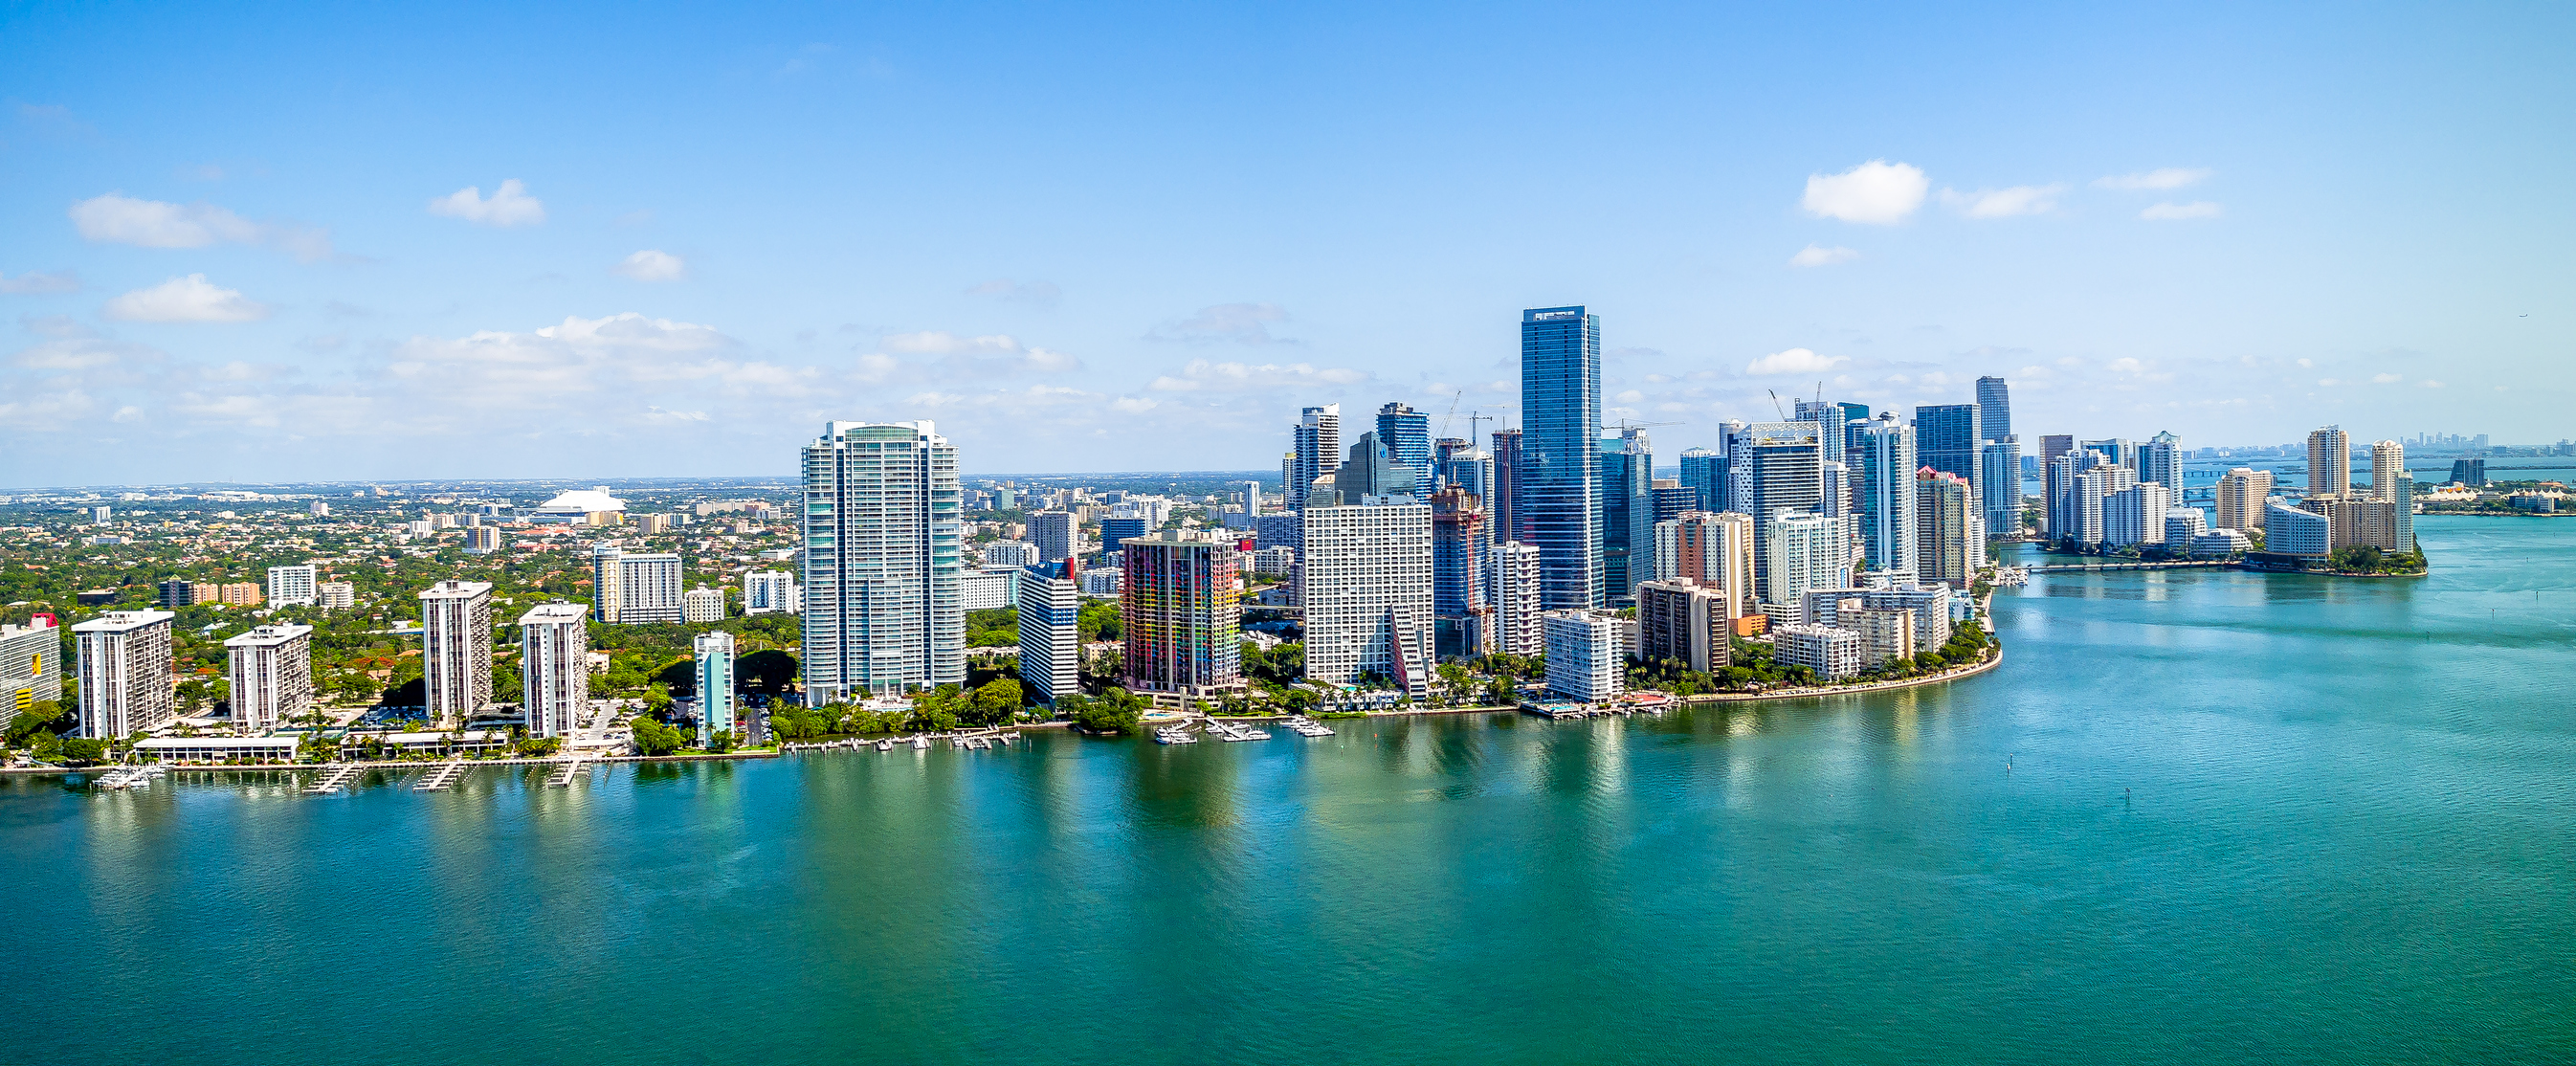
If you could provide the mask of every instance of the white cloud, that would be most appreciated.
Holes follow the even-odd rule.
[[[1638,390],[1631,389],[1618,393],[1612,398],[1615,402],[1632,404],[1642,402],[1645,394]]]
[[[202,202],[190,205],[131,198],[114,192],[73,204],[68,213],[84,239],[153,248],[176,249],[202,248],[221,243],[273,246],[308,261],[334,256],[328,230],[290,225],[251,222],[226,209]]]
[[[2197,201],[2181,204],[2161,202],[2144,209],[2139,217],[2148,220],[2181,220],[2215,218],[2223,212],[2220,204],[2207,201]]]
[[[2382,373],[2375,375],[2371,379],[2374,384],[2391,384],[2398,383],[2404,380],[2404,375],[2395,373]]]
[[[1964,193],[1945,188],[1940,195],[1943,203],[1970,218],[1997,218],[2046,213],[2057,208],[2056,198],[2066,192],[2067,186],[2059,183],[2043,186],[2021,186]]]
[[[944,331],[918,331],[891,335],[881,340],[879,352],[864,354],[858,360],[860,379],[872,382],[989,377],[1080,371],[1084,364],[1069,354],[1044,348],[1024,346],[1010,335],[964,336]],[[940,356],[930,362],[908,362],[889,354]]]
[[[1287,321],[1288,315],[1281,306],[1273,303],[1232,303],[1204,307],[1191,317],[1170,322],[1147,335],[1149,340],[1197,343],[1235,342],[1253,346],[1296,342],[1271,334],[1271,324]]]
[[[429,200],[428,208],[431,213],[498,227],[540,224],[546,219],[542,201],[526,194],[524,184],[516,178],[503,181],[489,199],[482,197],[479,186],[469,186],[449,195]]]
[[[1149,398],[1135,397],[1120,397],[1112,402],[1112,408],[1127,413],[1141,413],[1152,409],[1160,405],[1158,401]]]
[[[1839,175],[1810,174],[1801,205],[1809,214],[1860,223],[1889,224],[1900,222],[1920,206],[1928,191],[1928,180],[1922,170],[1909,164],[1872,160]]]
[[[0,272],[0,293],[18,294],[64,293],[76,291],[81,287],[78,277],[69,270],[51,273],[28,271],[13,279]]]
[[[635,280],[649,282],[673,281],[681,279],[685,274],[685,262],[681,257],[657,250],[640,250],[628,256],[614,269],[616,273]]]
[[[2103,177],[2092,183],[2097,187],[2116,190],[2167,190],[2189,186],[2209,178],[2215,172],[2204,168],[2161,168],[2149,171]]]
[[[2135,374],[2143,371],[2143,365],[2137,358],[2123,357],[2112,360],[2107,366],[2112,372]]]
[[[1792,348],[1780,352],[1768,354],[1753,361],[1746,367],[1746,373],[1754,375],[1771,375],[1828,371],[1848,361],[1846,356],[1823,356],[1805,348]]]
[[[1828,248],[1812,243],[1788,260],[1792,267],[1814,267],[1844,263],[1858,259],[1861,253],[1849,248],[1840,246]]]
[[[2432,379],[2426,379],[2417,382],[2417,387],[2428,388],[2441,388],[2446,387],[2444,382]]]
[[[1176,375],[1160,375],[1147,386],[1151,390],[1169,392],[1224,391],[1250,391],[1283,388],[1306,389],[1320,386],[1356,384],[1368,380],[1371,375],[1364,371],[1346,368],[1319,368],[1307,363],[1254,365],[1241,362],[1213,362],[1201,359],[1192,361]]]
[[[132,291],[109,300],[102,313],[110,319],[146,322],[242,322],[267,318],[270,309],[245,297],[240,291],[222,288],[207,282],[203,273],[174,278],[151,288]]]

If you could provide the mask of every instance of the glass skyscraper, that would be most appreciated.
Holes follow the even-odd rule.
[[[1916,411],[1915,428],[1917,454],[1922,465],[1974,482],[1979,475],[1976,469],[1978,446],[1983,438],[1978,430],[1978,405],[1972,404],[1918,406]]]
[[[1600,440],[1602,576],[1611,605],[1624,605],[1633,601],[1635,584],[1652,576],[1652,528],[1655,520],[1651,473],[1651,442],[1641,429],[1624,429],[1618,437]]]
[[[1679,458],[1681,484],[1695,494],[1695,509],[1712,512],[1723,511],[1724,490],[1723,483],[1727,473],[1723,455],[1703,448],[1692,448],[1682,452]]]
[[[1601,411],[1601,347],[1599,319],[1577,306],[1525,310],[1521,326],[1522,354],[1521,375],[1524,433],[1518,502],[1527,514],[1519,519],[1540,555],[1541,609],[1589,609],[1603,605],[1604,584],[1601,563],[1601,502],[1596,460]]]
[[[2007,382],[2001,377],[1987,376],[1978,379],[1975,386],[1977,411],[1982,441],[2001,441],[2012,434]]]
[[[1390,402],[1381,407],[1376,418],[1377,439],[1395,461],[1407,465],[1414,473],[1417,480],[1412,495],[1427,499],[1431,492],[1434,473],[1432,444],[1426,414],[1415,411],[1401,402]]]
[[[891,423],[832,422],[803,452],[804,608],[801,664],[809,706],[966,681],[962,576],[960,492],[956,450],[928,421]]]

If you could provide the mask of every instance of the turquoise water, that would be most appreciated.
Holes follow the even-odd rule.
[[[1337,738],[1171,747],[1053,737],[998,753],[872,753],[726,765],[620,767],[567,792],[522,772],[480,771],[458,793],[415,795],[401,776],[334,798],[301,797],[281,783],[163,785],[141,795],[87,795],[50,780],[0,782],[0,887],[16,905],[0,1060],[486,1063],[850,1062],[1203,1063],[1890,1061],[2564,1061],[2576,1057],[2576,737],[2567,690],[2576,646],[2576,522],[2428,519],[2418,526],[2437,569],[2424,581],[2346,581],[2197,571],[2044,577],[1996,602],[2009,661],[1993,674],[1940,689],[1562,725],[1515,716],[1342,722]]]

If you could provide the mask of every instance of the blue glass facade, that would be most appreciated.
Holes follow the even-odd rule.
[[[1524,425],[1519,489],[1522,523],[1540,556],[1540,601],[1543,609],[1590,609],[1604,604],[1601,565],[1601,502],[1596,459],[1601,410],[1601,348],[1599,320],[1579,306],[1526,309],[1521,325],[1521,378]]]
[[[1694,448],[1683,451],[1679,459],[1681,484],[1694,494],[1694,509],[1712,512],[1723,511],[1726,466],[1722,454],[1701,448]]]
[[[1978,480],[1977,455],[1981,438],[1978,425],[1978,407],[1974,404],[1918,406],[1915,421],[1915,442],[1920,463],[1935,470],[1950,473],[1973,483]]]
[[[1976,383],[1976,394],[1981,441],[2000,441],[2012,434],[2007,382],[1999,377],[1988,376],[1979,378]]]
[[[1433,488],[1434,464],[1427,416],[1398,401],[1383,405],[1377,414],[1376,429],[1377,439],[1394,461],[1406,465],[1415,473],[1416,483],[1413,493],[1417,498],[1427,499]]]
[[[1651,445],[1644,433],[1631,428],[1618,437],[1600,440],[1600,464],[1602,580],[1612,606],[1633,602],[1635,583],[1648,578],[1652,559],[1652,525],[1655,520],[1651,476]]]

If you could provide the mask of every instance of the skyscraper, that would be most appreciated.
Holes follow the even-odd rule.
[[[92,739],[118,739],[167,724],[174,717],[172,612],[144,611],[111,611],[70,628],[77,641],[78,666],[77,707],[78,735]]]
[[[1915,422],[1917,455],[1922,465],[1953,474],[1972,483],[1976,480],[1977,445],[1984,439],[1978,428],[1978,407],[1974,404],[1918,405]]]
[[[1770,439],[1757,437],[1751,448],[1750,514],[1755,521],[1757,577],[1767,576],[1772,553],[1769,540],[1779,518],[1816,512],[1824,501],[1821,444],[1813,439]],[[1834,529],[1846,528],[1840,521],[1833,521]]]
[[[2011,423],[2008,387],[2005,379],[1992,375],[1978,378],[1975,386],[1978,426],[1983,440],[2000,441],[2015,434]]]
[[[2273,474],[2269,471],[2260,471],[2245,467],[2231,469],[2221,477],[2215,492],[2215,528],[2249,532],[2263,528],[2264,508],[2273,491]]]
[[[1445,488],[1431,495],[1433,574],[1433,611],[1436,652],[1442,656],[1476,656],[1492,649],[1491,608],[1486,596],[1486,577],[1491,551],[1480,498],[1459,488]]]
[[[1859,447],[1860,484],[1857,517],[1865,564],[1868,570],[1910,575],[1916,572],[1918,467],[1915,451],[1915,428],[1904,425],[1892,411],[1855,427],[1854,442]]]
[[[1198,696],[1240,686],[1242,559],[1234,541],[1219,539],[1213,531],[1173,530],[1121,541],[1121,618],[1124,631],[1124,671],[1129,689]]]
[[[1079,693],[1080,646],[1078,625],[1081,600],[1073,561],[1065,560],[1029,566],[1020,577],[1018,607],[1019,678],[1041,702],[1051,704],[1061,696]]]
[[[245,735],[261,736],[310,712],[314,685],[310,657],[310,626],[294,624],[261,625],[224,641],[228,659],[227,679],[233,726]]]
[[[521,639],[522,703],[527,731],[534,737],[563,737],[577,729],[588,699],[588,683],[586,615],[578,604],[554,602],[536,605],[520,617]]]
[[[1970,499],[1968,482],[1956,475],[1927,468],[1918,474],[1916,493],[1916,531],[1915,564],[1911,572],[1919,581],[1937,581],[1964,588],[1973,572],[1970,551]]]
[[[2308,436],[2308,494],[2312,496],[2344,495],[2350,492],[2350,450],[2348,435],[2337,426],[2329,426],[2312,431]]]
[[[1488,434],[1493,466],[1493,491],[1485,498],[1496,543],[1526,540],[1525,513],[1520,501],[1524,467],[1523,433],[1519,430],[1495,429]]]
[[[2022,483],[2020,448],[2018,437],[2008,436],[2001,439],[1991,439],[1980,446],[1981,481],[1979,487],[1986,528],[1990,536],[2012,536],[2018,534],[2022,521]]]
[[[654,622],[680,622],[685,620],[682,559],[677,553],[650,553],[628,554],[612,543],[600,543],[593,548],[593,619],[604,624],[636,624]]]
[[[38,614],[23,626],[0,623],[0,714],[13,715],[31,710],[37,701],[60,701],[62,672],[60,645],[62,631],[51,616]]]
[[[1433,591],[1430,507],[1413,501],[1409,492],[1387,496],[1339,489],[1332,498],[1318,491],[1305,508],[1301,565],[1306,677],[1317,682],[1349,685],[1369,674],[1384,678],[1410,694],[1426,694],[1434,651],[1431,631]],[[1365,480],[1372,449],[1357,444],[1335,479]]]
[[[2407,477],[2403,446],[2395,440],[2382,440],[2372,444],[2372,479],[2371,494],[2374,499],[2389,500],[2396,498],[2398,480]]]
[[[1494,615],[1494,650],[1504,654],[1526,656],[1539,654],[1542,648],[1538,550],[1530,545],[1514,541],[1496,544],[1489,573]]]
[[[1416,483],[1412,493],[1419,498],[1428,498],[1433,472],[1432,453],[1427,414],[1415,411],[1401,402],[1389,402],[1379,409],[1376,419],[1376,433],[1381,446],[1385,447],[1394,461],[1405,465],[1414,472]]]
[[[1769,558],[1759,581],[1765,612],[1796,616],[1806,591],[1848,587],[1850,579],[1848,535],[1844,521],[1810,513],[1786,513],[1770,520],[1766,546]]]
[[[1825,458],[1829,462],[1845,462],[1846,435],[1841,431],[1845,421],[1842,403],[1827,401],[1795,400],[1792,406],[1793,420],[1815,422]]]
[[[1603,604],[1605,590],[1601,565],[1601,499],[1595,458],[1601,413],[1601,345],[1599,319],[1578,306],[1524,310],[1521,328],[1521,384],[1525,434],[1520,504],[1527,508],[1528,540],[1540,550],[1542,606],[1548,610],[1593,608]]]
[[[492,628],[491,583],[446,580],[438,582],[418,594],[423,613],[423,690],[427,714],[433,722],[456,724],[488,708],[492,701]]]
[[[801,592],[796,587],[793,575],[783,571],[751,571],[744,574],[743,600],[746,616],[774,613],[801,613]],[[1035,560],[1022,559],[1022,563]]]
[[[1601,545],[1604,591],[1612,605],[1632,604],[1635,584],[1649,576],[1652,527],[1655,520],[1651,477],[1652,457],[1650,440],[1641,429],[1627,428],[1616,437],[1600,440]],[[1632,557],[1644,560],[1632,569]]]
[[[1657,524],[1655,535],[1656,579],[1685,579],[1721,590],[1734,604],[1737,617],[1756,610],[1753,520],[1741,513],[1691,512]]]
[[[711,746],[716,733],[732,733],[736,728],[735,674],[736,670],[735,642],[732,634],[720,630],[698,634],[693,641],[695,686],[700,703],[699,742],[701,746]]]
[[[1680,481],[1683,486],[1692,490],[1697,498],[1693,509],[1714,512],[1724,510],[1723,485],[1725,466],[1722,454],[1705,448],[1691,448],[1682,452],[1679,457]]]
[[[2064,533],[2059,527],[2063,506],[2058,479],[2051,473],[2058,458],[2076,451],[2072,434],[2044,435],[2040,438],[2040,470],[2043,480],[2043,499],[2042,519],[2047,539],[2053,541],[2061,539]]]
[[[1317,478],[1333,472],[1342,454],[1340,435],[1339,407],[1338,403],[1303,408],[1301,420],[1293,429],[1293,445],[1288,459],[1287,484],[1283,488],[1283,496],[1289,509],[1302,509],[1311,483]]]
[[[2157,434],[2138,448],[2139,460],[2137,466],[2140,481],[2164,485],[2170,499],[2178,501],[2183,497],[2182,463],[2178,437],[2168,430]]]
[[[809,705],[966,681],[957,450],[927,421],[900,423],[833,422],[803,450],[805,524],[803,649],[802,666]]]
[[[1740,606],[1721,589],[1679,578],[1646,582],[1639,585],[1637,612],[1640,657],[1649,661],[1677,660],[1692,670],[1710,672],[1729,666],[1734,617],[1740,617]]]

